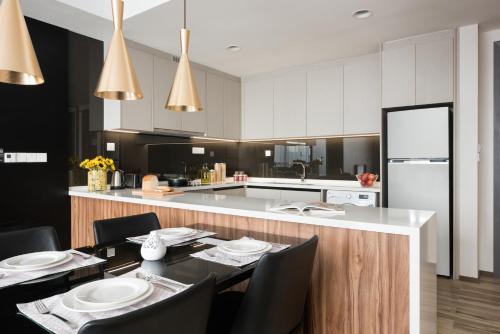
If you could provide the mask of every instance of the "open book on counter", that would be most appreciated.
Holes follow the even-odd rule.
[[[326,216],[341,215],[345,215],[345,210],[342,205],[332,204],[321,202],[313,202],[309,203],[303,202],[285,202],[270,208],[269,211],[280,212],[292,214],[306,214],[312,216]]]

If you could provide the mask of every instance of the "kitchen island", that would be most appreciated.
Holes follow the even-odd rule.
[[[309,333],[436,333],[436,222],[434,212],[398,209],[346,207],[346,215],[331,217],[320,217],[308,214],[296,215],[268,211],[276,202],[271,200],[212,194],[189,193],[161,198],[144,198],[133,195],[131,190],[123,190],[89,193],[85,187],[70,188],[72,211],[72,248],[94,244],[92,225],[95,220],[155,211],[163,227],[183,226],[199,223],[222,227],[227,227],[278,235],[308,238],[314,235],[319,235],[319,244],[314,266],[307,308],[305,329]]]

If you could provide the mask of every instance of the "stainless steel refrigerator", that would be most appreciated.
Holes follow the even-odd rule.
[[[452,138],[451,105],[437,107],[409,109],[397,109],[385,110],[384,115],[385,120],[386,184],[386,191],[387,207],[396,208],[430,210],[436,211],[438,228],[438,255],[437,274],[449,277],[452,273]]]

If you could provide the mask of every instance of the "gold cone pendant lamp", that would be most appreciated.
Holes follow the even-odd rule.
[[[3,0],[0,6],[0,82],[23,85],[38,85],[44,83],[44,79],[36,56],[28,30],[18,0]]]
[[[100,98],[118,100],[135,100],[142,99],[143,95],[137,78],[135,70],[128,53],[123,34],[122,28],[124,4],[122,0],[112,0],[112,7],[114,27],[114,32],[102,72],[94,95]]]
[[[172,111],[185,112],[197,112],[203,110],[199,97],[195,81],[193,77],[190,62],[188,56],[189,46],[190,30],[186,29],[186,0],[184,0],[184,27],[181,31],[180,39],[181,41],[181,54],[176,74],[165,108]]]

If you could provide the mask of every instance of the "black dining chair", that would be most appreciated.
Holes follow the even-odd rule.
[[[266,254],[260,259],[251,277],[246,293],[231,291],[222,293],[216,296],[212,309],[208,333],[219,334],[229,333],[234,334],[286,334],[295,331],[301,324],[318,241],[318,237],[314,236],[304,243],[280,252]]]
[[[60,243],[54,227],[50,226],[43,226],[0,233],[0,260],[1,260],[18,255],[27,253],[43,251],[55,251],[60,250]]]
[[[128,237],[143,235],[147,234],[151,231],[161,229],[157,215],[152,212],[150,213],[120,217],[95,221],[93,225],[94,231],[95,242],[97,245],[123,241]]]
[[[201,282],[178,294],[172,297],[149,306],[126,314],[106,319],[90,321],[80,328],[77,334],[151,334],[156,333],[161,334],[165,333],[186,334],[205,334],[215,287],[215,276],[212,274]]]

